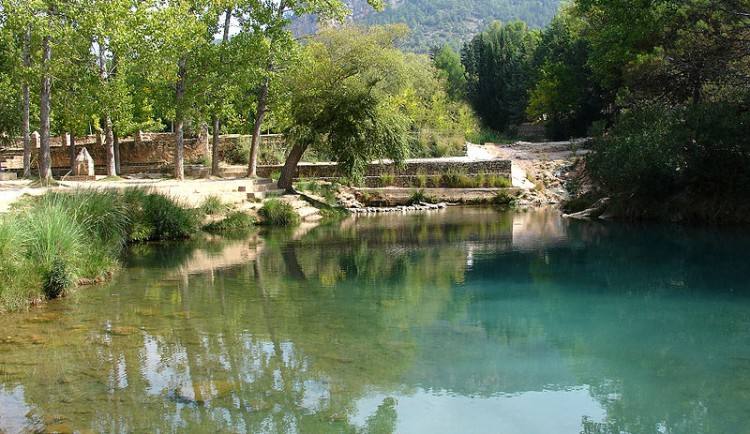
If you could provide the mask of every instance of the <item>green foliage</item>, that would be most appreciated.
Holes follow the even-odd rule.
[[[440,177],[440,183],[442,187],[449,188],[468,188],[473,186],[474,184],[470,177],[463,171],[458,170],[454,169],[450,169]]]
[[[746,129],[750,122],[750,114],[744,108],[722,103],[709,103],[687,106],[673,106],[661,102],[649,104],[623,114],[608,133],[594,143],[595,152],[589,157],[587,162],[591,172],[609,191],[621,193],[630,193],[642,198],[663,198],[682,191],[700,192],[729,197],[744,197],[750,195],[750,173],[748,169],[750,144]]]
[[[535,54],[536,83],[530,91],[530,98],[527,109],[528,118],[546,122],[547,135],[549,139],[566,140],[572,137],[585,137],[591,124],[602,118],[603,102],[600,89],[588,64],[591,52],[588,41],[581,35],[582,22],[565,8],[542,33],[541,40]]]
[[[494,196],[492,200],[492,204],[503,207],[508,208],[512,208],[516,207],[518,199],[517,194],[509,193],[505,191],[501,191]]]
[[[143,202],[140,205],[142,219],[141,224],[146,227],[150,227],[150,233],[147,240],[176,240],[188,238],[196,233],[199,227],[199,217],[197,212],[183,208],[173,200],[165,196],[157,194],[148,194],[143,198]]]
[[[291,205],[283,201],[276,199],[271,199],[264,202],[263,207],[259,210],[259,214],[262,218],[262,222],[264,225],[275,226],[297,226],[300,222],[300,217]]]
[[[451,103],[441,88],[437,72],[426,57],[406,55],[393,46],[406,32],[402,26],[369,29],[351,28],[325,30],[308,44],[300,67],[293,70],[287,78],[292,126],[289,136],[290,140],[304,151],[310,148],[318,151],[320,155],[337,161],[349,177],[355,180],[362,175],[365,165],[372,160],[385,157],[401,162],[409,154],[411,145],[409,130],[427,128],[439,131],[453,130],[462,136],[466,129],[473,129],[471,111],[458,103]]]
[[[524,23],[516,21],[504,25],[495,21],[487,30],[476,36],[462,49],[462,57],[467,76],[467,97],[485,125],[497,131],[506,131],[510,126],[524,121],[528,98],[528,91],[533,82],[532,58],[539,39],[537,32],[530,31]]]
[[[320,214],[322,218],[322,223],[330,223],[342,220],[348,216],[349,212],[345,209],[338,207],[328,207],[320,209]]]
[[[390,186],[394,186],[396,178],[394,174],[386,173],[379,175],[379,184],[384,187]]]
[[[187,238],[197,230],[199,217],[196,211],[183,209],[167,197],[133,189],[122,193],[111,191],[83,190],[72,192],[50,192],[42,196],[25,198],[16,205],[9,216],[0,219],[0,254],[4,260],[0,262],[0,310],[23,308],[32,299],[58,297],[82,279],[94,281],[116,269],[122,248],[128,241],[137,241]],[[237,220],[233,218],[233,227],[239,226]]]
[[[222,201],[221,197],[214,195],[206,197],[199,208],[201,212],[207,215],[214,215],[222,213],[228,210],[229,206]]]
[[[204,230],[210,233],[221,234],[243,234],[252,230],[255,224],[255,219],[248,214],[240,211],[230,212],[224,219],[209,224],[203,227]]]
[[[466,71],[461,61],[460,54],[456,52],[453,48],[448,45],[444,45],[433,54],[433,61],[435,66],[440,72],[440,77],[447,82],[447,93],[452,99],[457,100],[461,99],[465,97],[467,84],[466,77]]]
[[[438,201],[433,197],[427,195],[423,189],[421,189],[416,191],[412,194],[408,200],[408,204],[432,203],[436,203]]]

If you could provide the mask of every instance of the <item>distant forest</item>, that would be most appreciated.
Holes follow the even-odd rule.
[[[368,6],[366,0],[345,0],[353,13],[351,19],[354,23],[369,25],[400,23],[408,24],[412,34],[403,42],[403,48],[410,51],[425,52],[447,43],[457,48],[488,26],[493,21],[498,20],[502,22],[521,20],[532,28],[540,28],[546,26],[556,14],[561,0],[386,0],[387,5],[385,11],[377,12]],[[314,17],[307,16],[294,22],[293,28],[297,34],[313,34],[316,29],[316,21]]]

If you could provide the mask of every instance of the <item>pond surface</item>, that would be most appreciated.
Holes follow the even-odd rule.
[[[505,213],[469,208],[422,215],[365,217],[319,228],[262,234],[241,240],[216,240],[137,247],[126,256],[124,269],[106,286],[79,290],[74,296],[25,313],[0,317],[0,432],[213,432],[524,433],[747,433],[750,428],[750,233],[745,230],[565,222],[551,212]]]

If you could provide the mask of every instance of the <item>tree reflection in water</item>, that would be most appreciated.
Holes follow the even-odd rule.
[[[731,432],[731,426],[747,426],[750,409],[750,325],[743,255],[749,237],[741,232],[563,222],[550,213],[512,214],[469,208],[427,215],[362,218],[306,230],[261,233],[245,240],[208,239],[188,244],[140,246],[127,257],[125,269],[107,287],[83,289],[75,296],[30,312],[0,317],[0,430],[41,429],[110,432],[395,432],[427,422],[417,406],[438,398],[453,405],[486,402],[495,409],[472,419],[457,412],[454,422],[476,433],[504,417],[501,404],[513,401],[516,432],[533,432],[536,425],[523,425],[552,412],[539,403],[566,400],[577,432]],[[450,431],[457,426],[443,425],[437,430]]]

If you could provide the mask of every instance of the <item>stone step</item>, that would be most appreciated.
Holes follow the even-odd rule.
[[[319,215],[320,213],[318,209],[310,206],[305,207],[297,209],[296,210],[299,215],[301,219],[305,220],[309,217],[313,216],[314,215]]]

